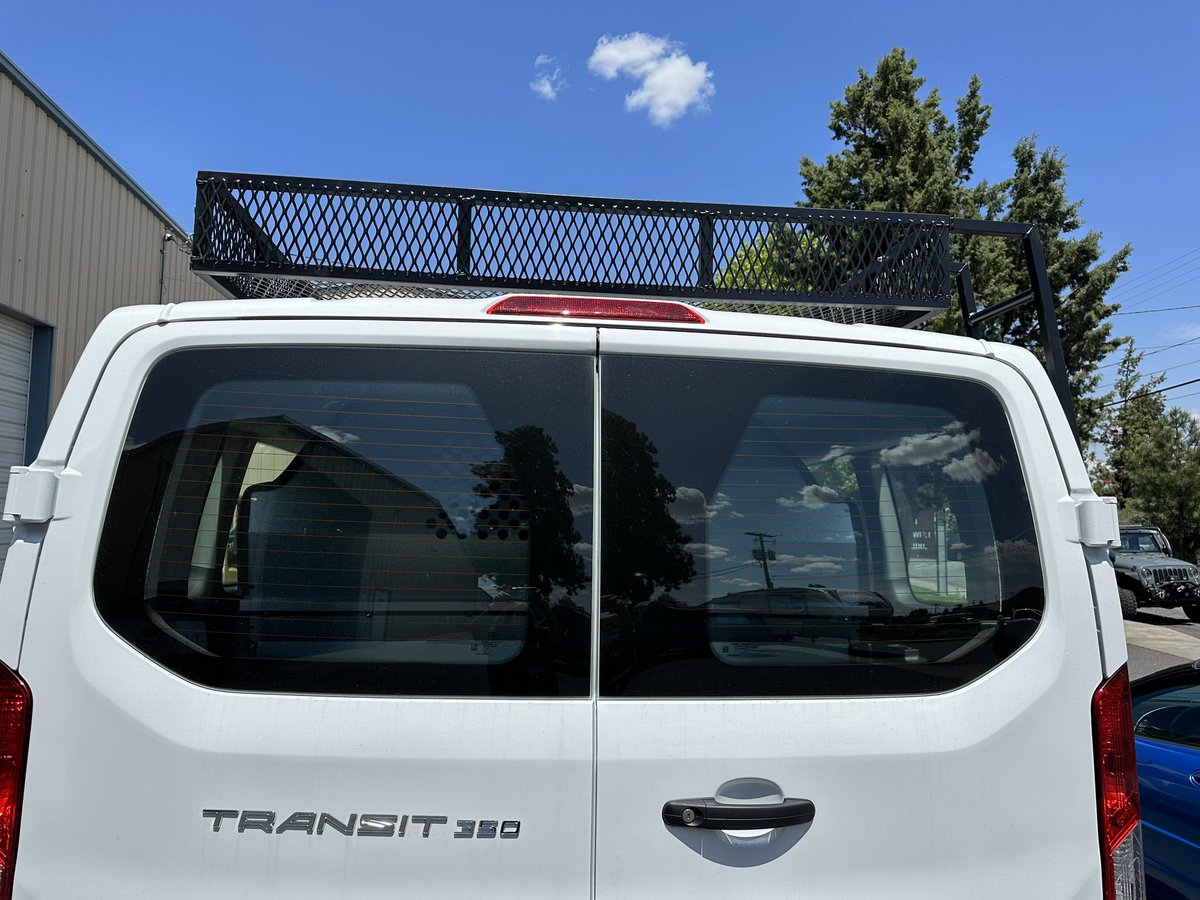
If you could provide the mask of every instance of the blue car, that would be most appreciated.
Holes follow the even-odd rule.
[[[1193,900],[1200,897],[1200,659],[1195,662],[1166,669],[1132,682],[1132,696],[1144,842],[1148,900]]]

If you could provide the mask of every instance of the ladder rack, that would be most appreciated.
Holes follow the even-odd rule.
[[[701,306],[805,315],[829,320],[913,327],[950,308],[952,289],[957,285],[966,332],[979,338],[983,323],[1032,302],[1039,312],[1044,361],[1065,409],[1073,420],[1073,409],[1040,238],[1036,226],[958,219],[937,215],[612,199],[337,180],[211,172],[199,172],[191,268],[236,297],[449,295],[484,296],[512,290],[678,298]],[[950,261],[951,234],[991,237],[1020,242],[1029,275],[1030,287],[1009,300],[978,310],[968,268]]]

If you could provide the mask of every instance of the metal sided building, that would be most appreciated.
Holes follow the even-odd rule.
[[[189,271],[189,236],[139,185],[6,56],[0,52],[0,497],[6,491],[9,468],[34,458],[50,415],[93,329],[105,314],[119,306],[221,298],[221,292]],[[0,526],[0,558],[7,547],[10,529]]]

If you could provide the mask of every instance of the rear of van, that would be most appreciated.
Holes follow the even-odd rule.
[[[245,301],[122,311],[107,319],[81,362],[36,463],[16,475],[5,510],[18,524],[0,586],[0,660],[4,661],[0,849],[5,895],[16,899],[411,894],[429,897],[655,897],[679,891],[704,896],[1139,898],[1140,838],[1120,609],[1105,547],[1117,535],[1113,510],[1095,497],[1047,377],[1026,352],[940,335],[708,311],[673,303],[501,300]]]

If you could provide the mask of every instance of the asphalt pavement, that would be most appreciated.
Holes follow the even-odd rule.
[[[1136,678],[1164,668],[1200,659],[1200,623],[1191,623],[1181,609],[1141,609],[1135,619],[1124,621],[1129,654],[1130,678]]]

